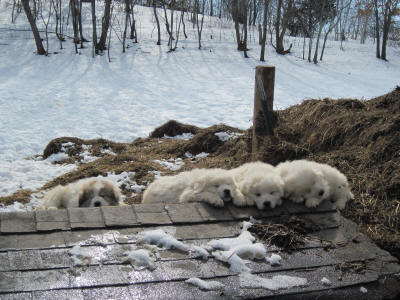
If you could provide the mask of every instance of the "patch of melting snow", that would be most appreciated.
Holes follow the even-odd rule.
[[[274,276],[270,279],[251,274],[247,272],[244,272],[239,275],[240,287],[245,288],[261,288],[271,290],[287,289],[295,287],[307,285],[307,278],[289,276],[285,275],[278,275]]]
[[[165,134],[164,134],[163,138],[171,139],[188,140],[192,139],[194,136],[195,135],[189,132],[187,133],[183,133],[180,135],[173,136],[169,136]]]
[[[360,292],[364,293],[364,294],[368,293],[368,290],[364,287],[360,287]]]
[[[199,289],[204,290],[219,290],[224,288],[225,286],[225,285],[217,281],[205,281],[199,278],[190,278],[184,282],[197,286]]]
[[[214,134],[219,138],[219,140],[224,142],[229,140],[231,139],[235,139],[239,137],[240,136],[244,135],[243,133],[233,132],[227,131],[229,132],[218,132]]]
[[[182,158],[179,158],[175,159],[171,158],[167,160],[163,159],[161,160],[155,160],[153,161],[172,171],[176,171],[182,168],[185,163],[183,162]]]
[[[114,172],[108,172],[107,175],[107,179],[108,179],[115,183],[120,187],[124,187],[124,189],[132,191],[132,196],[139,194],[142,190],[146,188],[146,186],[138,184],[134,179],[136,174],[135,172],[128,172],[124,171],[119,174],[115,174]]]
[[[330,286],[331,284],[331,282],[328,278],[324,277],[321,279],[321,283],[326,286]]]
[[[143,249],[139,249],[137,250],[132,250],[125,253],[126,257],[125,261],[130,263],[135,270],[142,270],[146,268],[150,270],[154,270],[156,268],[154,262],[155,261],[152,255],[148,250]]]
[[[190,248],[189,246],[177,240],[171,235],[165,232],[161,229],[156,229],[158,230],[145,231],[138,233],[137,237],[138,237],[137,243],[150,244],[154,244],[158,246],[160,246],[166,249],[171,249],[171,248],[179,250],[185,252],[189,252]]]
[[[91,262],[92,257],[90,255],[87,250],[83,248],[79,245],[75,245],[69,250],[69,254],[74,265],[75,266],[79,267],[88,266]]]
[[[191,245],[190,253],[191,252],[196,257],[200,257],[204,260],[207,260],[209,255],[209,252],[204,247],[193,245]]]
[[[268,263],[272,266],[276,266],[281,264],[281,259],[282,259],[280,255],[276,254],[272,254],[271,257],[268,258],[268,256],[266,259]]]
[[[163,176],[161,175],[162,173],[161,171],[153,170],[147,172],[150,174],[153,174],[154,175],[154,179],[157,179]]]

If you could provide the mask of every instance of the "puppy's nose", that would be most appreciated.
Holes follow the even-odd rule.
[[[318,196],[323,196],[324,192],[324,190],[320,190],[318,194]]]
[[[101,202],[100,201],[96,201],[94,204],[95,207],[100,207],[101,206]]]
[[[271,208],[271,203],[269,201],[265,201],[264,204],[264,208],[269,208],[267,209]]]
[[[229,197],[231,195],[231,191],[228,189],[226,189],[223,191],[224,195],[224,196]]]

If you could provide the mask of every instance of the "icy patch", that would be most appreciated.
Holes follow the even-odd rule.
[[[276,266],[281,264],[281,259],[282,259],[280,255],[276,254],[272,254],[271,257],[267,258],[266,259],[268,263],[272,266]]]
[[[192,139],[195,136],[191,133],[189,132],[187,133],[183,133],[180,135],[173,136],[169,136],[165,134],[164,137],[164,138],[171,139],[188,140]]]
[[[204,260],[207,260],[209,255],[209,252],[204,248],[199,246],[193,245],[192,244],[190,252],[194,253],[195,257],[200,257]]]
[[[219,138],[219,140],[224,142],[229,140],[231,139],[235,139],[239,137],[240,136],[244,135],[243,133],[233,132],[227,131],[229,132],[218,132],[214,134]]]
[[[172,159],[164,160],[166,159],[160,160],[155,160],[153,161],[172,171],[176,171],[182,168],[185,163],[182,160],[182,158],[178,158],[176,159],[170,158]]]
[[[140,250],[133,250],[126,253],[126,261],[130,263],[134,268],[136,270],[141,270],[147,268],[150,270],[154,270],[155,269],[154,260],[151,256],[149,251],[142,249],[138,249]]]
[[[107,175],[107,179],[108,179],[116,184],[121,188],[132,191],[132,196],[139,194],[142,190],[146,188],[144,185],[141,185],[137,183],[134,179],[134,178],[136,174],[135,172],[127,172],[125,171],[119,174],[115,174],[114,172],[108,172]]]
[[[84,248],[83,248],[79,245],[75,245],[70,249],[69,254],[74,265],[75,266],[81,267],[82,266],[88,266],[90,263],[92,258]]]
[[[368,290],[364,287],[360,287],[360,292],[364,293],[364,294],[368,293]]]
[[[321,280],[321,283],[326,286],[330,286],[331,285],[331,281],[325,277],[324,276]]]
[[[172,248],[185,252],[189,252],[190,248],[188,246],[181,242],[177,240],[171,235],[166,233],[162,230],[158,229],[156,230],[140,232],[138,235],[138,239],[137,242],[139,243],[150,244],[154,244],[158,246],[161,246],[166,249],[170,249]]]
[[[288,276],[286,275],[280,275],[274,276],[270,279],[265,278],[248,273],[244,272],[244,273],[239,274],[240,287],[245,288],[262,288],[266,289],[271,290],[287,289],[299,286],[303,286],[307,285],[307,279],[305,278]]]
[[[205,281],[201,279],[197,278],[190,278],[184,282],[197,286],[199,289],[204,290],[216,290],[223,289],[225,285],[217,281]]]

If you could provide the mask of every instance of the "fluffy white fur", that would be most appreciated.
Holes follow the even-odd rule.
[[[115,205],[119,205],[121,198],[121,194],[119,188],[112,182],[103,178],[85,178],[64,186],[59,185],[47,192],[39,209],[52,209],[63,208],[86,207],[94,207]]]
[[[142,203],[165,202],[165,203],[178,202],[194,202],[203,201],[218,207],[224,206],[224,202],[231,201],[238,206],[244,206],[245,202],[243,197],[236,187],[232,177],[228,171],[221,169],[215,168],[213,169],[194,169],[190,171],[182,172],[173,176],[167,176],[159,178],[149,185],[144,193]]]
[[[322,171],[314,164],[306,160],[294,160],[281,163],[276,167],[284,182],[284,191],[285,197],[297,203],[300,203],[304,201],[307,207],[317,207],[323,200],[328,198],[330,194],[330,187]]]
[[[322,172],[329,185],[330,190],[330,194],[328,198],[334,205],[334,207],[341,210],[345,208],[346,204],[350,199],[354,199],[354,196],[350,189],[348,181],[345,175],[335,168],[327,164],[318,163],[314,162],[307,162],[309,163]]]
[[[258,209],[270,208],[274,208],[278,205],[282,205],[283,189],[283,182],[281,177],[275,168],[271,165],[260,162],[251,162],[243,165],[230,171],[239,190],[244,196],[247,205],[256,205]]]

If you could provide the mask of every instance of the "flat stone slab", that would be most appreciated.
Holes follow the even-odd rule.
[[[128,206],[106,206],[101,208],[101,209],[103,213],[105,224],[108,227],[119,226],[119,227],[124,226],[131,226],[137,224],[138,224],[136,216],[133,211],[132,206],[126,205]]]
[[[105,223],[103,218],[102,213],[100,208],[69,208],[68,212],[70,219],[71,228],[96,228],[105,227]]]
[[[16,232],[20,233],[31,232],[35,232],[36,230],[35,214],[32,212],[9,212],[5,213],[1,213],[0,216],[1,225],[0,229],[1,233],[7,233]]]

